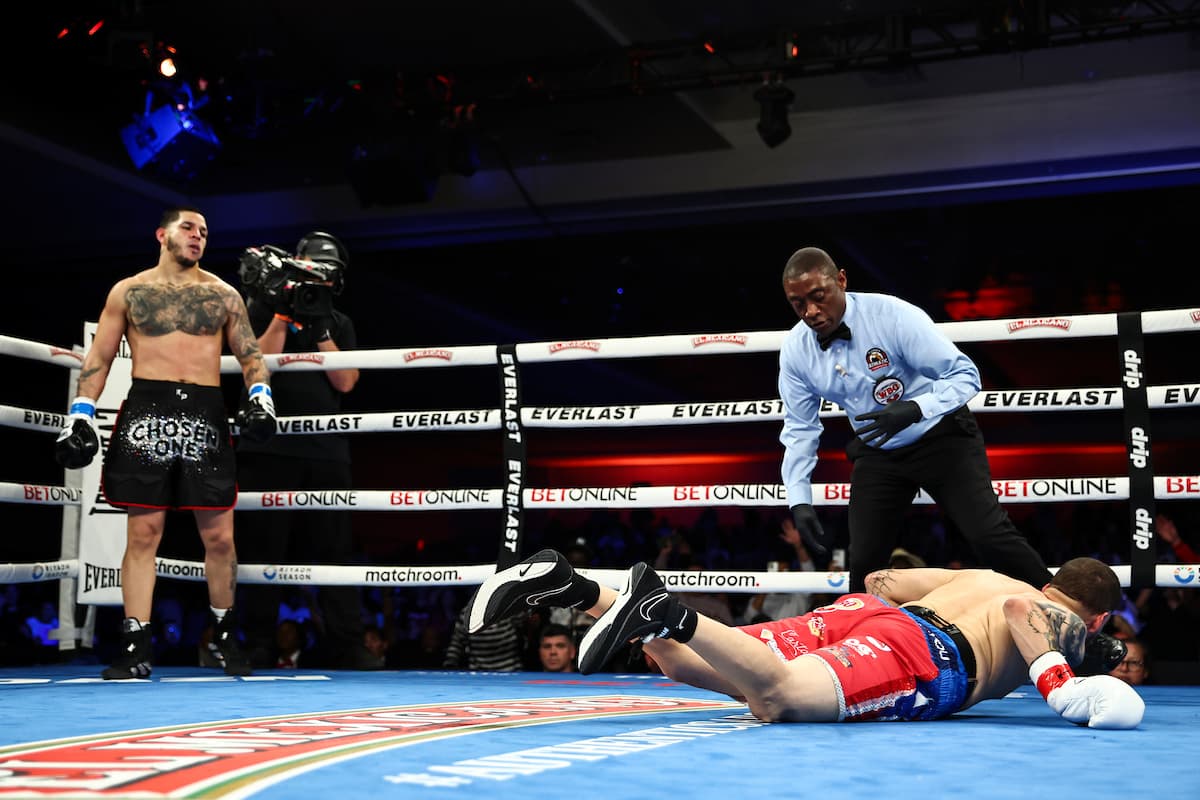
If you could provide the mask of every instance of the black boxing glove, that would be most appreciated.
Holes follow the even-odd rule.
[[[873,423],[857,430],[856,434],[864,444],[870,444],[878,439],[877,446],[881,446],[901,430],[922,419],[923,413],[917,402],[900,400],[889,404],[879,411],[861,414],[855,417],[856,421],[867,421]]]
[[[89,398],[80,396],[75,399],[69,408],[67,423],[58,436],[55,446],[55,458],[59,465],[67,469],[79,469],[90,464],[99,450],[99,440],[95,427],[95,402]]]
[[[249,387],[247,405],[238,411],[236,420],[241,436],[251,442],[262,443],[270,439],[276,433],[276,423],[275,412],[271,390],[268,384],[260,382]]]
[[[798,504],[790,507],[793,522],[810,554],[817,557],[823,557],[829,553],[829,542],[811,504]]]
[[[1083,660],[1075,670],[1076,674],[1084,676],[1107,674],[1116,668],[1124,659],[1129,649],[1125,642],[1110,635],[1101,632],[1088,639],[1085,645],[1085,652]]]

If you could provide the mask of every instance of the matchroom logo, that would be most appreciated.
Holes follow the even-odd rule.
[[[612,695],[568,698],[490,701],[364,709],[329,713],[287,715],[98,735],[0,748],[0,796],[119,797],[248,796],[258,784],[277,784],[292,772],[306,772],[322,762],[453,736],[501,728],[611,717],[744,708],[741,703],[695,699]]]

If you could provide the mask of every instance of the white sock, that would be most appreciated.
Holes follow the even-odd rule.
[[[222,622],[228,610],[229,609],[218,609],[214,607],[210,606],[211,611],[218,622]]]

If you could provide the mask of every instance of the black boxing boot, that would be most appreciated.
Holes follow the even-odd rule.
[[[1110,635],[1102,632],[1096,634],[1086,642],[1084,659],[1075,669],[1075,674],[1079,676],[1087,676],[1107,674],[1123,661],[1128,650],[1125,642]]]
[[[151,663],[152,645],[150,628],[142,626],[138,620],[133,618],[125,618],[122,624],[121,649],[119,654],[112,664],[101,672],[104,680],[122,680],[146,678],[151,674]]]
[[[230,607],[219,621],[214,614],[211,618],[213,629],[211,638],[207,646],[211,655],[224,670],[225,674],[232,676],[248,676],[252,673],[249,663],[241,649],[237,636],[234,610]]]

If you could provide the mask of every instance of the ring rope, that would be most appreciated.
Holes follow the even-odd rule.
[[[578,340],[516,344],[513,352],[524,362],[778,351],[786,331]],[[703,486],[521,489],[525,504],[535,507],[584,508],[787,504],[781,486],[731,484]],[[521,420],[532,427],[566,427],[680,424],[783,419],[780,400],[545,409],[521,407]],[[432,508],[503,508],[503,489],[245,493],[236,507],[249,509],[350,507],[365,510],[426,510]],[[240,565],[239,579],[251,583],[407,585],[467,585],[481,582],[496,567],[369,567]],[[485,346],[389,349],[332,353],[276,354],[265,357],[273,370],[466,366],[494,366],[499,347]],[[954,342],[1109,336],[1118,335],[1118,314],[1100,314],[944,323],[937,324]],[[289,433],[461,429],[463,414],[476,429],[500,428],[499,410],[483,409],[468,411],[432,411],[288,418]],[[841,590],[847,573],[688,572],[662,574],[670,588],[679,591]],[[980,392],[969,404],[976,411],[1123,409],[1119,388],[1007,390]],[[1002,502],[1051,502],[1059,500],[1129,499],[1129,477],[1096,478],[1026,479],[994,482]],[[82,501],[79,489],[25,484],[0,484],[0,501],[76,506]],[[0,335],[0,353],[77,368],[83,360],[79,352]],[[1125,315],[1137,317],[1143,333],[1193,331],[1200,322],[1200,309],[1177,309]],[[15,581],[77,577],[77,559],[43,563],[0,565],[0,579]],[[54,431],[62,426],[62,414],[0,406],[0,425]],[[1200,383],[1145,388],[1150,408],[1200,405]],[[1200,496],[1200,476],[1154,476],[1155,499]],[[1154,565],[1155,583],[1160,586],[1192,585],[1199,565]],[[203,564],[158,559],[156,568],[163,577],[203,580]],[[848,502],[849,484],[814,484],[815,505],[843,505]],[[585,574],[619,588],[626,574],[619,570],[584,570]],[[445,570],[461,583],[409,583],[411,576],[437,576]],[[1113,566],[1124,587],[1130,585],[1131,566]],[[843,412],[836,404],[822,403],[821,417],[840,416]],[[222,358],[222,372],[240,371],[235,358]],[[412,422],[397,426],[406,413]],[[915,503],[933,502],[919,495]]]
[[[596,487],[546,487],[522,489],[522,504],[527,508],[585,509],[610,508],[757,507],[786,506],[786,492],[781,484],[704,484],[696,485]],[[454,510],[494,510],[503,508],[503,489],[453,488],[449,489],[321,490],[283,490],[239,493],[235,509],[242,511],[303,510],[409,511]],[[1129,499],[1129,478],[1124,476],[1033,478],[993,480],[993,487],[1003,505],[1071,501],[1116,501]],[[82,490],[67,487],[0,482],[0,502],[65,506],[81,504]],[[1159,500],[1200,499],[1200,475],[1155,476],[1154,497]],[[850,483],[813,483],[813,505],[837,507],[849,504]],[[913,504],[934,505],[935,501],[922,489],[914,496]]]
[[[282,565],[238,564],[238,584],[321,586],[372,586],[402,588],[472,586],[480,584],[495,571],[495,564],[430,566],[326,565]],[[774,592],[843,593],[848,584],[848,572],[766,572],[707,570],[671,571],[657,571],[671,592],[713,592],[747,594]],[[0,564],[0,583],[25,583],[79,577],[79,562],[75,558],[57,561],[28,564]],[[1196,586],[1200,581],[1200,565],[1156,565],[1155,584],[1162,588]],[[203,562],[192,562],[158,557],[156,561],[156,574],[160,577],[197,582],[206,580]],[[582,568],[578,573],[615,589],[622,589],[629,575],[624,569]],[[1123,587],[1131,586],[1131,565],[1109,565]]]
[[[521,416],[524,426],[540,428],[577,428],[654,426],[751,422],[781,422],[784,414],[781,399],[707,402],[563,407],[522,407]],[[338,434],[416,431],[498,430],[502,425],[501,409],[448,409],[432,410],[309,415],[278,418],[279,435],[334,433]],[[975,413],[1122,410],[1124,405],[1119,386],[1082,388],[989,390],[979,392],[967,405]],[[0,405],[0,426],[58,433],[65,424],[65,415],[54,412]],[[1150,409],[1200,407],[1200,383],[1147,386]],[[822,419],[842,417],[846,413],[838,404],[823,400],[819,414]]]

